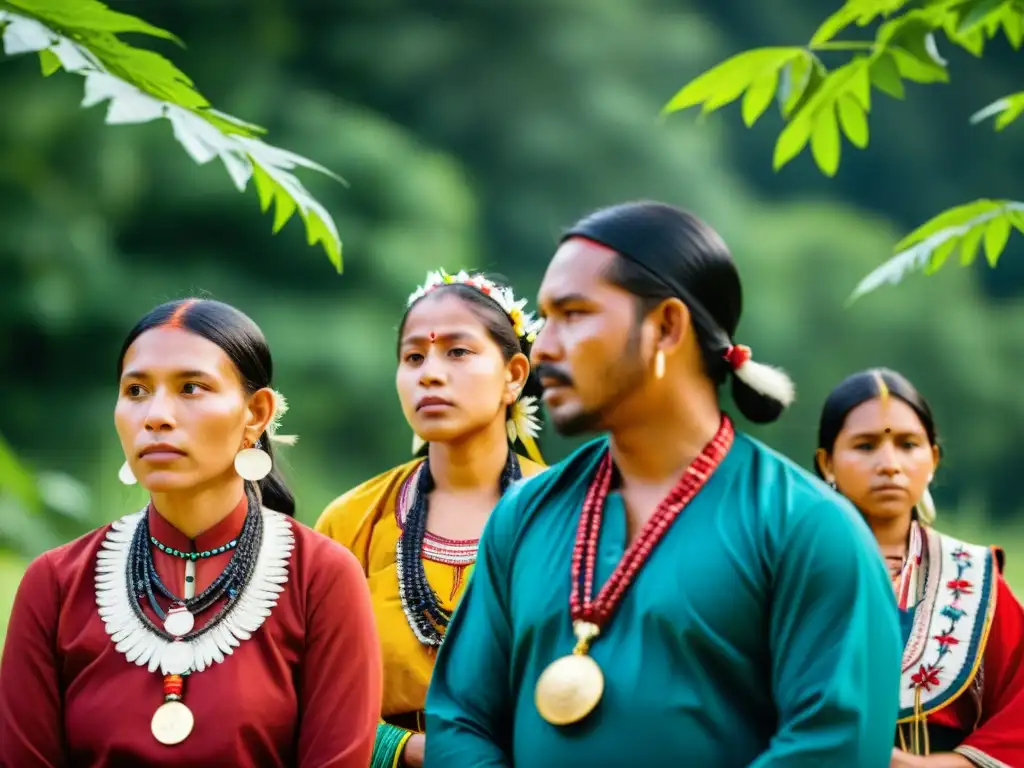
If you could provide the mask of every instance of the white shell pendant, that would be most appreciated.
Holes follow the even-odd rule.
[[[194,726],[194,717],[190,710],[181,701],[169,701],[160,706],[155,713],[151,721],[151,730],[156,740],[165,745],[170,746],[181,743],[188,737]]]
[[[180,641],[176,641],[166,646],[161,662],[161,672],[166,675],[171,674],[182,675],[190,671],[194,660],[193,650],[189,644]]]
[[[195,622],[194,617],[185,606],[179,604],[169,610],[164,620],[164,628],[168,634],[178,638],[182,637],[190,632],[194,628]]]

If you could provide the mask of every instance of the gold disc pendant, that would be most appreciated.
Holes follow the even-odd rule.
[[[166,701],[156,711],[151,722],[151,730],[154,736],[160,743],[170,746],[183,742],[190,734],[194,726],[194,717],[189,708],[180,701]]]
[[[535,704],[541,717],[552,725],[561,726],[581,721],[593,711],[601,700],[604,689],[604,678],[600,666],[587,653],[590,641],[599,634],[599,627],[589,622],[577,621],[574,625],[574,632],[578,640],[572,654],[557,659],[546,667],[537,682],[535,689]]]

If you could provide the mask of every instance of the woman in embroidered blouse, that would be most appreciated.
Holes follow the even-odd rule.
[[[152,498],[148,507],[40,556],[28,568],[14,602],[0,670],[0,767],[27,768],[206,765],[239,768],[365,768],[369,764],[381,697],[380,651],[368,592],[360,566],[348,551],[291,519],[295,502],[273,464],[270,443],[286,404],[271,387],[272,360],[261,330],[240,311],[219,302],[190,299],[161,305],[145,316],[127,336],[118,362],[119,394],[113,416],[127,460],[120,476],[127,485],[139,481]]]
[[[316,527],[356,553],[366,574],[383,645],[384,669],[384,699],[372,764],[373,768],[423,765],[423,708],[437,648],[475,562],[477,541],[490,512],[510,483],[543,470],[535,441],[538,427],[528,353],[540,324],[522,310],[526,301],[516,301],[510,289],[476,274],[435,272],[411,297],[399,328],[397,388],[403,411],[414,432],[414,454],[427,444],[426,456],[394,468],[348,492],[328,506]],[[520,443],[533,461],[516,455],[513,446]]]
[[[903,376],[886,368],[859,372],[840,383],[827,398],[820,419],[816,465],[820,475],[859,508],[876,537],[893,579],[905,640],[903,675],[899,695],[899,717],[891,768],[1006,768],[1024,766],[1024,612],[1001,575],[1003,556],[999,550],[958,541],[933,529],[934,509],[928,489],[940,457],[935,424],[928,403]]]

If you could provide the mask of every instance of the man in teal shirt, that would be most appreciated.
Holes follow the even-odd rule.
[[[743,304],[737,268],[721,238],[703,222],[671,206],[641,201],[599,210],[568,230],[545,275],[537,303],[548,320],[533,346],[533,361],[552,423],[564,434],[607,431],[558,465],[510,490],[495,509],[481,540],[474,573],[438,658],[427,702],[426,768],[686,765],[701,768],[888,768],[897,712],[902,647],[894,596],[874,540],[855,509],[819,481],[757,441],[736,431],[719,406],[718,387],[731,377],[733,401],[743,415],[759,424],[777,419],[794,395],[785,373],[752,361],[749,349],[733,343]]]

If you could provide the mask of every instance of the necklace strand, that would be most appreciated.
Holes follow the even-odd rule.
[[[405,519],[403,529],[396,544],[396,566],[400,598],[407,621],[419,641],[430,647],[439,647],[443,642],[450,615],[441,605],[441,601],[427,579],[422,557],[429,507],[429,495],[435,487],[427,457],[420,466],[416,480],[415,494]],[[522,478],[522,471],[515,451],[509,450],[507,459],[499,480],[499,489],[502,496],[510,484]]]
[[[734,439],[734,430],[728,417],[723,414],[720,426],[714,437],[688,467],[680,479],[644,525],[595,599],[593,595],[597,548],[606,500],[610,491],[613,469],[610,453],[606,453],[588,490],[578,527],[571,568],[573,590],[570,596],[571,617],[575,621],[585,621],[600,627],[608,621],[636,576],[671,524],[703,487],[728,452]]]

